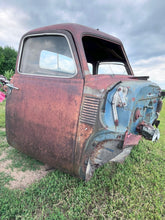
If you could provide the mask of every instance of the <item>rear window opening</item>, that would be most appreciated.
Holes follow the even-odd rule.
[[[99,62],[98,69],[98,74],[112,74],[116,75],[114,74],[121,75],[128,75],[126,68],[124,63],[120,62],[101,62],[100,64]]]
[[[128,68],[124,53],[120,45],[114,43],[106,40],[94,37],[89,36],[85,36],[82,40],[87,61],[89,70],[91,74],[95,75],[100,74],[115,74],[126,75],[130,74],[129,68]]]

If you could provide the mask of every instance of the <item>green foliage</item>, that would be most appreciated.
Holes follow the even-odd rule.
[[[14,75],[14,71],[12,69],[10,70],[5,71],[4,76],[8,79],[6,80],[10,80],[13,75]]]
[[[0,66],[1,68],[4,62],[5,58],[4,54],[3,49],[4,48],[0,47]]]
[[[4,75],[5,73],[5,71],[11,70],[15,70],[16,61],[17,55],[17,51],[16,53],[15,49],[12,48],[7,46],[7,47],[2,48],[1,46],[0,49],[0,75]]]
[[[164,92],[165,92],[165,90],[161,90]],[[162,98],[165,99],[165,97]]]
[[[0,173],[0,219],[32,219],[36,220],[49,219],[130,219],[164,219],[165,213],[165,208],[164,204],[165,198],[165,193],[164,189],[165,177],[164,171],[165,163],[165,150],[164,146],[165,142],[165,126],[164,122],[165,110],[165,105],[161,111],[160,118],[161,122],[160,127],[161,136],[160,141],[156,143],[152,143],[143,139],[138,146],[135,146],[130,155],[123,164],[109,163],[98,169],[91,180],[86,183],[74,177],[59,171],[53,171],[39,181],[29,187],[25,190],[10,190],[3,185],[9,182],[11,177],[4,174],[5,173]],[[17,156],[14,152],[14,159],[18,158],[22,155]],[[1,135],[4,137],[4,131]]]

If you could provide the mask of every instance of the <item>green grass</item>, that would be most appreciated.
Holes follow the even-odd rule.
[[[2,186],[8,183],[9,183],[10,180],[12,180],[11,176],[6,174],[7,173],[1,172],[0,173],[0,186]]]
[[[4,128],[5,126],[5,101],[1,103],[0,104],[0,128]]]
[[[84,182],[67,174],[57,171],[52,172],[38,182],[32,185],[24,191],[18,190],[10,190],[3,185],[9,181],[10,177],[0,173],[0,219],[71,219],[165,219],[165,175],[164,171],[165,163],[165,106],[164,106],[160,116],[161,122],[160,126],[161,136],[160,141],[156,143],[152,143],[148,141],[142,140],[138,146],[134,147],[130,155],[123,164],[107,164],[96,171],[92,179],[87,183]],[[15,160],[21,156],[13,153]],[[22,157],[22,159],[28,162],[29,158]],[[0,133],[4,138],[4,133]],[[22,165],[23,161],[18,162]]]
[[[44,164],[24,154],[13,148],[7,151],[7,155],[6,159],[8,159],[12,160],[11,166],[10,164],[9,167],[12,168],[16,168],[23,171],[30,170],[36,170],[40,169],[40,166]]]

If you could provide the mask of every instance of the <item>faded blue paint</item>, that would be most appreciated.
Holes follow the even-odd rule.
[[[119,133],[115,132],[111,132],[108,130],[101,130],[95,134],[95,135],[91,138],[97,142],[99,142],[109,140],[123,140],[123,137],[121,132]],[[120,135],[120,139],[119,137]]]
[[[124,135],[120,133],[112,132],[111,132],[108,130],[103,129],[99,131],[98,132],[93,134],[94,135],[91,135],[86,144],[85,150],[86,148],[87,150],[88,146],[93,146],[94,149],[96,147],[94,146],[98,144],[98,143],[106,141],[111,140],[123,141],[124,139]]]
[[[114,152],[114,150],[108,148],[104,148],[107,150],[111,152]]]
[[[156,111],[159,98],[158,97],[160,92],[160,88],[155,84],[150,82],[151,81],[138,80],[140,81],[123,82],[116,87],[108,93],[106,102],[105,107],[105,112],[101,117],[102,121],[104,125],[109,131],[117,133],[121,133],[124,134],[127,129],[130,133],[137,134],[138,134],[136,130],[137,125],[143,121],[147,123],[152,124],[157,117],[157,115]],[[112,100],[115,93],[119,87],[119,86],[126,87],[128,88],[127,101],[127,105],[124,107],[117,107],[118,121],[119,122],[118,126],[115,126],[112,105]],[[139,117],[135,122],[134,119],[134,115],[137,108],[139,108],[141,113],[142,117]]]

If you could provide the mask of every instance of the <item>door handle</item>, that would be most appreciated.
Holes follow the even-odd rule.
[[[8,83],[5,85],[8,86],[9,90],[8,89],[7,95],[10,95],[11,94],[13,89],[19,90],[20,89],[16,87],[12,84]]]
[[[14,89],[18,90],[20,89],[16,87],[12,84],[8,83],[5,85],[8,86],[11,90]]]

